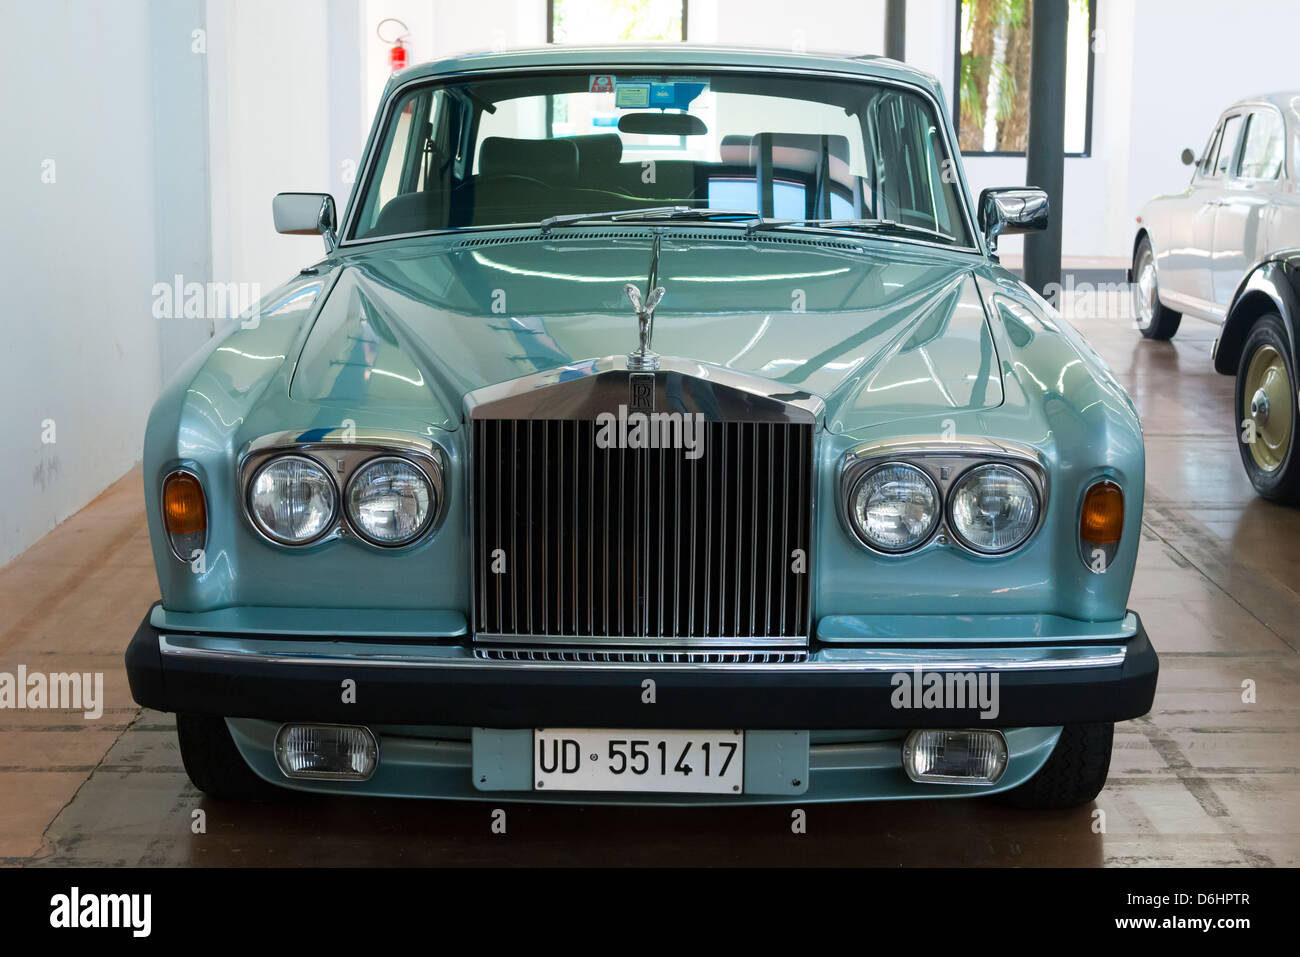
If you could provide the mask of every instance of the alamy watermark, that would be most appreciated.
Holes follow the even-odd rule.
[[[152,288],[152,313],[155,318],[162,319],[186,318],[214,320],[231,319],[244,316],[261,300],[261,289],[259,283],[185,281],[181,274],[176,274],[171,282],[156,282]]]
[[[630,411],[626,405],[619,405],[617,414],[602,411],[596,418],[596,445],[602,449],[685,449],[685,459],[696,460],[704,454],[705,423],[703,413],[652,412]]]
[[[1102,282],[1076,281],[1073,272],[1064,275],[1064,283],[1048,283],[1043,290],[1043,297],[1067,319],[1072,321],[1092,319],[1111,318],[1135,320],[1137,315],[1134,306],[1136,285],[1128,282]]]
[[[954,710],[979,709],[981,719],[990,720],[997,718],[1000,711],[999,696],[999,674],[986,672],[927,672],[915,666],[911,672],[897,672],[891,676],[891,706],[900,710]]]
[[[29,672],[25,665],[19,665],[16,673],[0,672],[0,709],[27,710],[81,710],[85,720],[96,720],[103,716],[103,673],[76,672],[68,673],[55,673]]]
[[[147,893],[98,894],[82,892],[78,886],[72,886],[68,894],[57,894],[51,897],[50,927],[58,929],[107,928],[131,929],[133,937],[141,938],[150,936],[151,924],[152,896]]]

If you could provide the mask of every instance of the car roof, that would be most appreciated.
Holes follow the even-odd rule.
[[[885,78],[909,83],[942,97],[937,77],[894,60],[875,55],[822,52],[793,52],[774,49],[710,46],[674,42],[661,44],[555,45],[537,48],[464,54],[437,61],[415,65],[393,75],[389,84],[391,88],[414,79],[484,71],[564,66],[609,68],[634,67],[698,66],[745,67],[761,70],[816,70],[858,74],[864,77]]]
[[[1278,91],[1244,98],[1232,104],[1228,109],[1232,109],[1236,107],[1262,103],[1268,103],[1278,107],[1283,110],[1294,109],[1300,104],[1300,91]]]

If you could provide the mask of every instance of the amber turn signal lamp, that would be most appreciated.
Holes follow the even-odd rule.
[[[1080,536],[1083,541],[1094,544],[1114,544],[1119,542],[1122,533],[1124,517],[1124,499],[1122,491],[1118,485],[1109,481],[1095,483],[1086,493],[1080,521]]]
[[[1080,513],[1079,536],[1081,559],[1093,572],[1104,573],[1117,553],[1124,525],[1124,496],[1121,487],[1108,479],[1093,484],[1086,492]]]
[[[170,535],[187,535],[200,534],[206,530],[206,507],[202,488],[197,478],[188,472],[172,472],[163,482],[163,511],[166,529]]]

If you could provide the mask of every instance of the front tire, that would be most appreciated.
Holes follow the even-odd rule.
[[[1076,807],[1093,801],[1103,788],[1107,777],[1113,744],[1114,722],[1065,725],[1055,747],[1044,766],[1028,781],[1016,788],[997,796],[1001,803],[1020,809],[1060,809]]]
[[[176,722],[181,756],[187,774],[196,788],[214,798],[232,800],[264,800],[286,793],[256,775],[247,764],[237,749],[224,718],[204,715],[176,714]]]
[[[1158,281],[1152,245],[1148,236],[1143,236],[1135,251],[1132,273],[1132,294],[1135,324],[1145,339],[1168,340],[1175,335],[1181,322],[1181,313],[1169,309],[1162,304],[1159,297]]]
[[[1264,314],[1252,327],[1242,351],[1236,380],[1235,399],[1237,441],[1245,470],[1258,494],[1263,498],[1283,504],[1300,504],[1300,456],[1297,452],[1297,424],[1300,414],[1297,404],[1297,377],[1282,320],[1277,314]]]

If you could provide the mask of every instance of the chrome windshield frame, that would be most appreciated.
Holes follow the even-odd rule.
[[[486,67],[482,69],[411,78],[395,86],[385,99],[380,117],[373,130],[347,207],[335,252],[385,241],[461,233],[540,227],[542,221],[433,229],[370,238],[353,236],[357,221],[397,103],[414,88],[446,86],[472,78],[507,73],[520,74],[591,73],[589,64],[553,64],[528,67]],[[786,66],[778,72],[810,77],[822,77],[897,88],[919,95],[932,110],[949,159],[957,169],[957,179],[952,185],[957,191],[962,220],[970,242],[946,244],[913,237],[832,230],[817,230],[869,242],[903,242],[961,253],[975,253],[987,258],[989,252],[976,220],[969,187],[960,160],[961,155],[939,99],[927,87],[896,78],[867,74],[858,71]],[[761,75],[766,72],[753,67],[717,64],[680,64],[682,73],[723,73]],[[664,62],[617,63],[617,71],[666,71]],[[699,220],[682,220],[681,223],[700,226]]]

